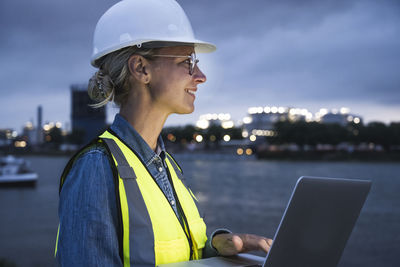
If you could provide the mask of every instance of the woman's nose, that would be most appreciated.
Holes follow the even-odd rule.
[[[193,73],[193,77],[196,82],[200,84],[201,83],[202,83],[206,82],[207,79],[205,74],[201,71],[199,67],[196,65]]]

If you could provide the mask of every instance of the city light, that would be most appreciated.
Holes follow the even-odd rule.
[[[29,122],[26,123],[25,126],[26,129],[31,130],[33,129],[33,123],[29,121]]]
[[[202,129],[206,129],[208,128],[210,124],[208,120],[199,120],[198,122],[197,120],[196,126]]]
[[[176,137],[171,133],[170,133],[167,135],[167,139],[172,142],[175,142],[176,141]]]
[[[224,135],[223,139],[225,142],[229,142],[231,138],[229,135]]]
[[[229,113],[220,113],[217,118],[219,118],[217,119],[223,121],[227,120],[230,120],[231,116]]]
[[[309,111],[306,115],[306,120],[307,122],[311,122],[313,117],[313,114],[310,112]]]
[[[203,136],[201,135],[197,135],[195,138],[195,140],[199,143],[203,141]]]
[[[61,128],[62,127],[62,123],[60,122],[56,122],[55,126],[57,127],[55,128]]]
[[[275,134],[276,133],[272,130],[267,130],[253,129],[252,131],[252,135],[257,136],[274,136]]]
[[[218,113],[220,114],[214,113],[209,113],[200,116],[198,121],[196,123],[197,128],[206,129],[210,126],[210,121],[220,121],[221,125],[224,129],[233,128],[234,126],[234,122],[230,120],[232,116],[228,113]]]
[[[256,107],[252,107],[248,108],[248,113],[251,114],[256,114],[258,112],[258,108]]]
[[[319,114],[322,116],[326,115],[328,112],[329,111],[325,108],[321,108],[323,109],[320,109]]]
[[[243,155],[244,152],[242,148],[238,148],[236,152],[237,152],[238,155]]]
[[[226,129],[233,128],[234,126],[234,122],[232,121],[223,121],[221,124],[222,128]]]
[[[248,113],[251,114],[260,114],[264,112],[264,108],[262,107],[251,107],[248,109]]]
[[[27,144],[26,141],[15,141],[14,144],[14,146],[18,148],[22,148],[26,147]]]
[[[246,154],[248,155],[252,155],[253,152],[252,149],[248,148],[246,150]]]
[[[356,119],[355,117],[353,121],[355,124],[359,124],[360,122],[360,118],[356,117]]]
[[[244,117],[243,119],[243,123],[246,124],[250,124],[252,122],[252,118],[250,117]]]
[[[242,133],[242,137],[245,138],[246,138],[250,135],[249,134],[245,129]]]
[[[345,107],[343,107],[340,109],[340,113],[343,114],[348,114],[350,111],[350,109]]]
[[[249,138],[251,142],[252,141],[253,142],[257,140],[255,139],[257,139],[255,135],[251,135]]]

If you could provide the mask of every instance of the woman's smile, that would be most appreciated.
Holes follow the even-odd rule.
[[[196,88],[194,89],[187,89],[189,88],[185,89],[185,93],[186,92],[195,98],[195,96],[197,89]]]

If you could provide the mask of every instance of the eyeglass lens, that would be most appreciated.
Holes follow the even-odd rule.
[[[190,57],[190,66],[189,71],[190,75],[192,75],[194,71],[196,64],[200,61],[196,58],[196,54],[194,53],[192,53]]]

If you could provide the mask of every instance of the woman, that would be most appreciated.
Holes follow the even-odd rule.
[[[102,106],[112,100],[121,107],[111,127],[98,138],[78,152],[67,165],[61,177],[59,214],[60,222],[56,251],[57,259],[62,266],[150,266],[220,255],[232,255],[251,250],[262,250],[267,252],[271,244],[270,239],[253,235],[231,233],[224,229],[217,230],[207,239],[206,227],[198,212],[194,195],[184,184],[180,167],[165,150],[160,134],[167,117],[172,113],[185,114],[193,112],[195,97],[198,85],[205,82],[206,78],[197,65],[196,51],[210,52],[216,49],[213,45],[195,39],[189,22],[183,10],[174,0],[123,0],[112,7],[100,18],[95,31],[92,65],[100,69],[89,81],[88,93],[98,103],[94,106]]]

